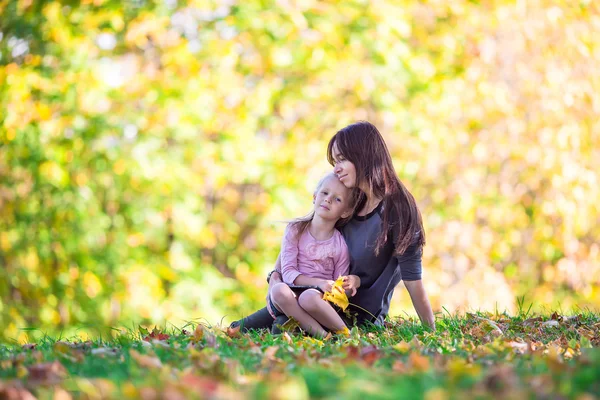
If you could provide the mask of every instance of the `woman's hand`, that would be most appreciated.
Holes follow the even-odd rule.
[[[274,285],[282,282],[281,267],[280,255],[278,255],[276,262],[274,271],[270,273],[269,283],[268,281],[269,286],[268,291],[270,292]]]
[[[272,272],[269,281],[269,292],[275,284],[283,282],[282,281],[282,277],[279,271],[276,270]]]
[[[324,292],[331,292],[333,284],[336,283],[332,280],[322,280],[317,286]]]
[[[343,276],[343,288],[346,292],[350,291],[350,296],[354,296],[356,293],[361,284],[360,278],[358,276],[354,275]]]

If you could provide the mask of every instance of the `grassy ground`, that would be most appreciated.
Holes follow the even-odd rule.
[[[143,398],[147,399],[214,398],[256,398],[289,399],[319,398],[382,399],[411,398],[441,399],[473,397],[482,398],[555,398],[592,399],[600,397],[600,315],[589,311],[572,316],[550,315],[535,316],[522,313],[518,316],[483,313],[438,317],[436,332],[430,332],[411,319],[398,319],[388,322],[386,326],[352,330],[348,336],[337,336],[321,341],[295,333],[273,336],[266,332],[239,333],[201,325],[173,331],[121,331],[111,339],[82,342],[46,337],[37,343],[21,345],[0,345],[0,399],[26,398],[30,395],[43,399],[96,398]]]

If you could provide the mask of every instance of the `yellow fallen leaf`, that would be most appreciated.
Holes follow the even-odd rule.
[[[435,388],[427,391],[424,398],[426,400],[445,400],[450,398],[448,393],[442,388]]]
[[[23,378],[28,375],[28,370],[23,365],[19,365],[16,370],[16,375],[19,379]]]
[[[419,372],[424,372],[428,370],[430,366],[429,359],[426,357],[416,352],[412,352],[409,357],[410,364],[413,370]]]
[[[350,335],[350,332],[348,328],[346,327],[343,328],[335,332],[337,335],[341,335],[347,337],[351,336]]]
[[[344,312],[349,305],[349,301],[343,288],[343,278],[339,277],[332,286],[331,292],[327,292],[323,294],[323,299],[332,303],[339,306]]]
[[[300,328],[299,322],[294,318],[293,317],[289,317],[289,318],[285,323],[281,325],[281,329],[286,332],[292,332],[298,328]]]
[[[198,342],[202,340],[203,338],[205,329],[203,325],[199,324],[196,328],[193,334],[193,340],[194,342]]]
[[[397,345],[392,346],[393,348],[401,353],[407,353],[410,349],[410,344],[406,342],[402,341],[396,344]]]

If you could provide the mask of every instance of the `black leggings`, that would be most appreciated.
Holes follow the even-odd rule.
[[[246,332],[251,329],[270,329],[273,324],[274,320],[266,307],[265,307],[242,319],[231,323],[230,327],[233,328],[240,326],[240,332]]]

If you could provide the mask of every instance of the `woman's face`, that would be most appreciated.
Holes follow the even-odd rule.
[[[348,188],[352,188],[356,186],[356,171],[355,167],[353,163],[345,159],[345,157],[340,153],[336,143],[334,143],[332,147],[333,158],[335,162],[333,171],[341,182]]]

